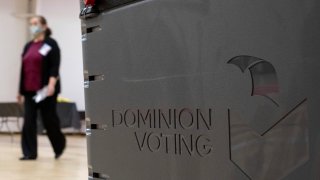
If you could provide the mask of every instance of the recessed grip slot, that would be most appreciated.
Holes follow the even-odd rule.
[[[90,27],[86,29],[86,32],[89,33],[97,32],[102,30],[102,29],[99,25],[97,26]]]
[[[109,127],[105,124],[91,124],[91,127],[89,127],[93,130],[107,130],[107,127]]]
[[[96,81],[103,81],[104,79],[104,75],[92,75],[88,76],[88,78],[89,82]]]
[[[108,180],[109,178],[109,176],[108,175],[99,173],[93,172],[92,177],[95,178],[103,180]]]

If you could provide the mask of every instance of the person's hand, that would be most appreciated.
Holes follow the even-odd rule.
[[[49,97],[54,95],[55,91],[55,86],[51,85],[48,85],[48,89],[47,96]]]
[[[22,105],[24,101],[24,97],[20,94],[18,94],[17,97],[17,103],[20,105]]]
[[[55,88],[57,80],[57,78],[55,77],[50,77],[49,82],[47,87],[48,89],[47,95],[48,97],[53,96],[55,92]]]

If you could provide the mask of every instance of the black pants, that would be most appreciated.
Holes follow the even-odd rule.
[[[37,157],[37,110],[39,109],[41,114],[44,127],[47,131],[47,133],[55,154],[61,154],[64,149],[66,144],[66,140],[60,129],[60,121],[57,115],[56,108],[57,102],[56,100],[57,96],[48,97],[43,101],[37,104],[32,98],[34,94],[25,95],[25,102],[24,106],[25,112],[24,117],[24,121],[22,133],[22,145],[23,155],[31,157]]]

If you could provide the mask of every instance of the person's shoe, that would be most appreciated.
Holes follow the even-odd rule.
[[[56,160],[60,158],[63,153],[58,153],[60,154],[55,154],[55,158]]]
[[[56,160],[60,158],[64,151],[66,147],[66,140],[65,138],[63,148],[61,152],[60,153],[56,153],[55,156],[55,158]]]
[[[28,156],[24,156],[18,159],[22,161],[29,160],[36,160],[37,158],[36,157]]]

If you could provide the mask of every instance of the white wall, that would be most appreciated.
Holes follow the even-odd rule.
[[[18,84],[20,71],[21,59],[21,53],[26,40],[27,33],[26,32],[26,23],[25,19],[20,19],[13,16],[13,14],[20,13],[25,13],[27,10],[27,0],[0,0],[0,20],[1,24],[0,39],[0,55],[1,53],[0,62],[0,102],[11,102],[16,100],[16,96],[18,91]]]
[[[49,25],[53,32],[53,37],[57,40],[59,45],[61,49],[62,57],[62,62],[60,71],[61,75],[62,83],[62,91],[61,96],[71,99],[76,102],[79,110],[84,110],[84,101],[83,78],[83,65],[82,56],[81,33],[81,27],[80,20],[78,16],[80,12],[79,4],[79,0],[37,0],[36,13],[42,15],[46,17]]]

